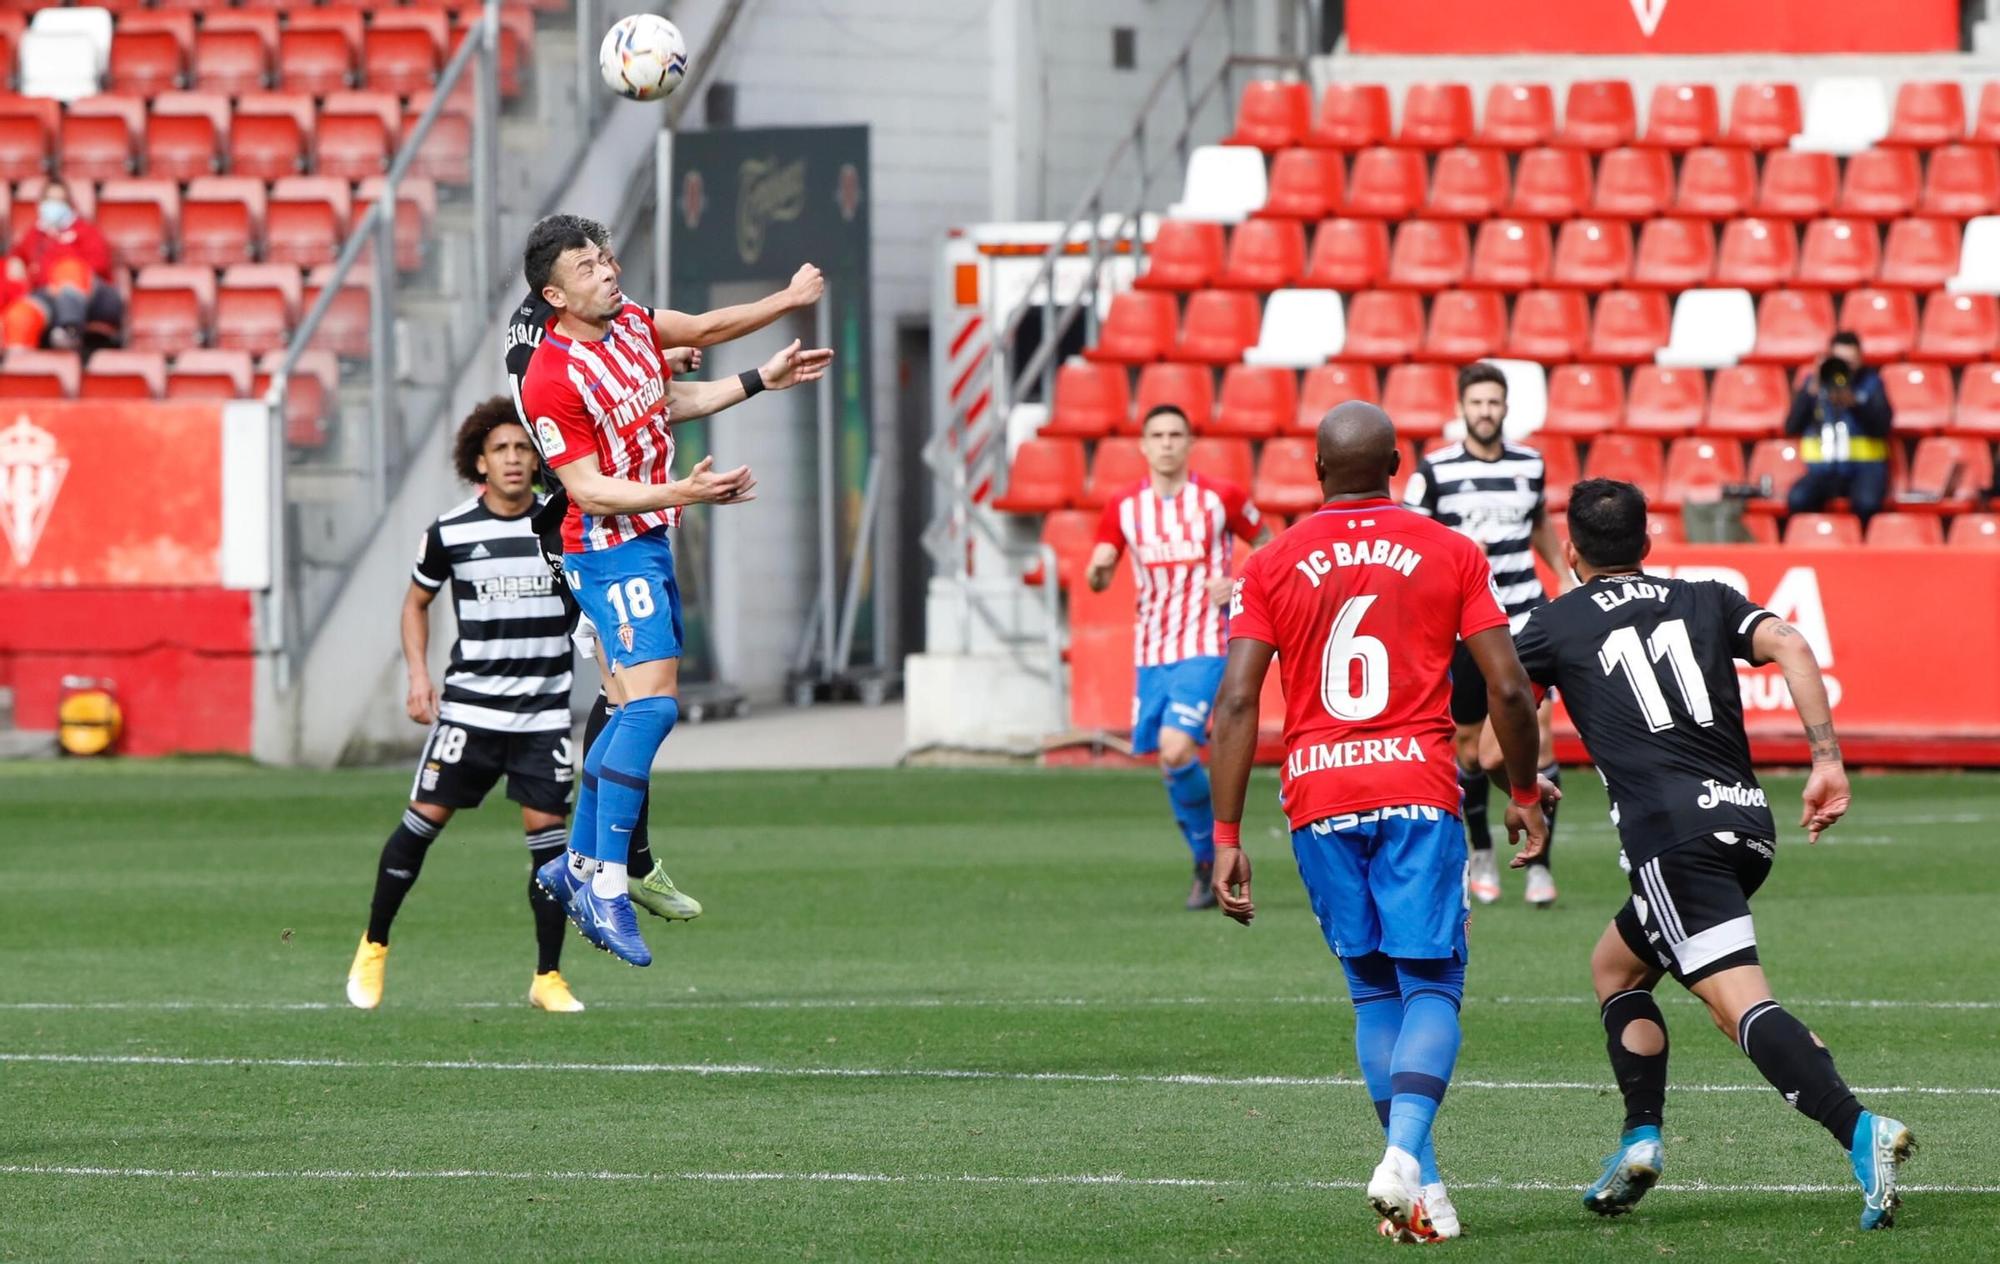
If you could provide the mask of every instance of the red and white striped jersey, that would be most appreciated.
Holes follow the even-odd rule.
[[[1135,624],[1135,665],[1143,667],[1174,663],[1187,658],[1224,655],[1227,638],[1226,614],[1207,594],[1208,580],[1231,576],[1232,534],[1252,540],[1261,528],[1258,514],[1242,489],[1195,474],[1171,497],[1156,494],[1149,479],[1113,497],[1104,508],[1096,540],[1131,554],[1138,596]]]
[[[669,380],[671,375],[648,308],[627,302],[599,341],[577,342],[560,333],[554,318],[530,362],[520,391],[532,439],[545,462],[552,469],[594,454],[602,472],[611,477],[652,484],[670,482],[674,443],[668,424],[670,417]],[[587,552],[607,549],[662,526],[678,526],[681,514],[679,507],[645,513],[600,517],[584,514],[573,501],[563,525],[564,552]]]

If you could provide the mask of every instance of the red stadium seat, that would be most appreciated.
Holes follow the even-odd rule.
[[[1954,295],[1939,293],[1931,296],[1925,303],[1917,347],[1918,358],[1961,364],[1988,359],[2000,350],[2000,315],[1992,295]]]
[[[2000,364],[1982,363],[1968,366],[1964,371],[1955,418],[1951,427],[1954,433],[1991,438],[2000,437]]]
[[[1719,97],[1714,85],[1702,83],[1661,83],[1654,88],[1650,99],[1647,127],[1643,143],[1649,146],[1681,151],[1714,144],[1721,133]]]
[[[1784,370],[1774,365],[1736,365],[1717,370],[1712,383],[1707,416],[1699,428],[1701,433],[1713,436],[1744,439],[1754,439],[1781,434],[1790,405],[1791,393]]]
[[[1820,152],[1779,150],[1765,156],[1761,182],[1754,209],[1756,214],[1767,217],[1804,219],[1817,217],[1830,212],[1839,192],[1839,169],[1834,155]]]
[[[1982,86],[1969,136],[1970,142],[1984,144],[2000,144],[2000,82],[1989,80]]]
[[[330,98],[321,114],[315,151],[315,166],[319,174],[357,180],[384,174],[388,169],[391,145],[396,135],[393,106],[386,120],[376,103],[355,94],[341,104]]]
[[[1584,219],[1565,222],[1557,234],[1551,273],[1551,284],[1597,290],[1622,285],[1631,273],[1634,257],[1632,230],[1629,224],[1614,220]]]
[[[1957,81],[1906,81],[1898,87],[1886,143],[1929,149],[1961,140],[1966,134],[1966,110],[1962,91]]]
[[[1349,292],[1367,289],[1386,279],[1389,253],[1389,237],[1386,223],[1379,219],[1340,218],[1322,221],[1315,231],[1308,265],[1302,284],[1309,286],[1336,289]]]
[[[1172,294],[1128,290],[1115,296],[1099,329],[1097,344],[1084,350],[1085,356],[1094,361],[1130,364],[1140,364],[1164,358],[1172,348],[1177,320],[1176,304]]]
[[[1209,433],[1252,439],[1264,439],[1276,434],[1294,419],[1298,402],[1297,377],[1292,370],[1276,367],[1233,364],[1225,369],[1215,414]]]
[[[160,352],[126,350],[108,348],[94,352],[86,366],[79,393],[82,398],[154,400],[164,397],[166,369],[164,356]]]
[[[1780,543],[1777,520],[1773,512],[1748,506],[1740,524],[1748,538],[1747,543],[1775,546]]]
[[[205,93],[167,94],[151,103],[145,138],[145,163],[148,176],[185,182],[220,170],[220,156],[227,133],[228,99]]]
[[[1399,435],[1427,436],[1440,434],[1457,415],[1456,371],[1453,366],[1442,364],[1402,364],[1390,368],[1386,376],[1381,407],[1389,414]]]
[[[1547,223],[1537,220],[1489,219],[1480,224],[1474,245],[1468,281],[1469,285],[1519,291],[1542,283],[1549,277],[1552,259],[1551,239]]]
[[[276,264],[236,264],[224,270],[218,292],[215,319],[215,344],[220,348],[245,350],[254,354],[284,349],[298,320],[301,306],[301,274],[297,266]]]
[[[1239,361],[1245,349],[1257,343],[1261,321],[1261,305],[1257,296],[1241,291],[1207,290],[1194,293],[1189,297],[1179,339],[1173,353],[1173,359],[1218,365]]]
[[[1636,106],[1630,82],[1622,80],[1580,80],[1571,83],[1566,94],[1563,126],[1557,143],[1570,147],[1596,151],[1611,150],[1631,143],[1636,134]]]
[[[1047,514],[1043,520],[1040,538],[1056,557],[1056,582],[1067,588],[1082,583],[1089,558],[1095,547],[1099,516],[1086,510],[1059,510]],[[1047,582],[1038,568],[1029,575],[1028,583]]]
[[[1675,515],[1656,513],[1649,513],[1646,525],[1648,537],[1656,544],[1678,544],[1685,543],[1685,532],[1680,518]]]
[[[309,267],[332,263],[336,257],[354,216],[351,188],[346,181],[328,177],[289,177],[273,184],[265,219],[265,258],[270,262]]]
[[[1318,479],[1314,474],[1315,442],[1305,437],[1273,438],[1263,444],[1250,492],[1252,501],[1265,513],[1294,515],[1312,512],[1324,501]]]
[[[1155,238],[1146,248],[1145,269],[1133,283],[1140,290],[1188,291],[1209,286],[1222,266],[1226,245],[1224,229],[1220,223],[1169,219],[1161,222]]]
[[[1372,290],[1354,294],[1347,307],[1344,358],[1371,363],[1384,363],[1406,359],[1413,355],[1422,339],[1424,314],[1421,300],[1417,294],[1405,291]]]
[[[1668,449],[1662,484],[1662,504],[1673,506],[1688,503],[1710,503],[1720,500],[1724,485],[1740,484],[1745,480],[1742,448],[1734,441],[1695,437],[1674,439]]]
[[[1429,327],[1421,353],[1424,358],[1458,364],[1497,355],[1505,344],[1507,328],[1507,312],[1503,296],[1491,290],[1446,290],[1433,298]]]
[[[1122,366],[1071,360],[1059,367],[1054,384],[1054,400],[1049,421],[1040,428],[1039,436],[1095,439],[1107,435],[1124,425],[1130,414],[1130,391],[1126,371]]]
[[[1611,150],[1599,159],[1596,189],[1591,208],[1592,215],[1629,219],[1646,219],[1665,213],[1673,198],[1673,173],[1671,157],[1665,151],[1630,147]]]
[[[1770,495],[1749,503],[1748,508],[1765,512],[1781,509],[1785,504],[1790,489],[1805,473],[1805,465],[1794,439],[1773,436],[1753,443],[1746,473],[1746,483],[1760,484],[1769,479]]]
[[[1952,548],[2000,549],[2000,514],[1990,513],[1964,513],[1956,516],[1952,521],[1946,542]]]
[[[1792,515],[1786,524],[1784,543],[1790,548],[1813,550],[1840,550],[1862,546],[1863,540],[1859,519],[1850,514],[1803,513]]]
[[[1789,83],[1743,83],[1733,90],[1725,142],[1759,150],[1783,149],[1803,128],[1803,112],[1797,86]]]
[[[274,44],[253,30],[244,28],[217,29],[212,17],[196,35],[193,56],[192,84],[197,90],[232,96],[265,90],[270,84]]]
[[[1591,199],[1593,186],[1592,171],[1588,155],[1578,150],[1545,147],[1529,150],[1519,160],[1512,197],[1505,212],[1514,216],[1562,220],[1585,213]]]
[[[1625,411],[1625,391],[1622,373],[1616,368],[1583,364],[1565,364],[1551,370],[1548,380],[1547,411],[1543,428],[1536,436],[1538,442],[1544,442],[1549,435],[1590,436],[1621,427]]]
[[[1482,220],[1498,213],[1508,197],[1508,177],[1505,155],[1494,149],[1452,148],[1438,154],[1434,167],[1426,214],[1435,218]]]
[[[313,129],[313,109],[311,99],[297,94],[273,93],[243,97],[231,122],[227,142],[231,174],[268,181],[303,172]]]
[[[443,64],[447,25],[444,15],[433,10],[379,9],[364,34],[362,57],[363,78],[369,89],[402,96],[434,87]]]
[[[1390,134],[1391,106],[1388,90],[1384,85],[1337,82],[1328,86],[1321,97],[1315,122],[1308,136],[1308,143],[1318,147],[1355,151],[1386,142]]]
[[[1662,496],[1664,462],[1659,440],[1653,436],[1624,433],[1610,433],[1593,438],[1584,463],[1584,475],[1589,478],[1610,478],[1631,483],[1639,487],[1649,501],[1658,502]]]
[[[1676,291],[1705,285],[1715,268],[1715,241],[1713,229],[1704,221],[1692,219],[1658,219],[1647,222],[1641,229],[1630,284],[1637,288],[1659,288]]]
[[[1375,369],[1367,364],[1330,363],[1307,370],[1302,381],[1298,406],[1292,424],[1293,431],[1313,432],[1326,412],[1341,403],[1355,400],[1378,404],[1380,395]]]
[[[1880,283],[1926,290],[1942,288],[1948,279],[1957,273],[1961,252],[1961,231],[1956,221],[1947,219],[1901,219],[1890,224],[1878,278]]]
[[[190,182],[183,204],[180,257],[183,263],[220,267],[255,259],[264,237],[267,208],[267,187],[262,180],[243,177],[206,177]]]
[[[1751,153],[1743,148],[1696,148],[1683,156],[1678,190],[1673,209],[1675,214],[1713,219],[1727,219],[1748,213],[1756,200],[1758,179],[1756,164]]]
[[[0,365],[0,397],[18,399],[68,399],[77,397],[80,378],[80,361],[76,352],[18,348],[7,352],[4,363]]]
[[[132,117],[143,120],[144,106],[134,98],[96,96],[73,103],[63,127],[57,153],[58,169],[67,182],[87,182],[122,179],[132,175],[137,165],[137,136],[144,122],[135,127]],[[129,114],[115,107],[120,103],[135,107]]]
[[[127,311],[125,346],[136,350],[177,351],[206,343],[215,303],[215,273],[211,268],[180,265],[157,265],[139,270],[134,280]]]
[[[1254,463],[1249,442],[1239,438],[1203,436],[1195,439],[1190,449],[1189,467],[1192,472],[1248,491],[1254,476]]]
[[[353,86],[357,51],[342,32],[325,29],[301,29],[296,20],[281,32],[276,66],[281,90],[318,96]]]
[[[1886,147],[1863,151],[1848,160],[1842,188],[1834,208],[1838,214],[1885,219],[1907,216],[1914,208],[1923,183],[1916,154],[1909,149]]]
[[[1016,449],[1010,467],[1006,492],[992,501],[992,508],[1007,513],[1045,513],[1067,508],[1077,503],[1083,494],[1085,467],[1082,445],[1074,440],[1039,438],[1029,438]]]
[[[422,177],[406,177],[397,185],[393,230],[396,265],[402,272],[414,272],[422,266],[425,248],[436,214],[437,196],[435,183]],[[385,177],[368,177],[354,186],[354,214],[357,218],[367,212],[381,196],[386,186]],[[373,256],[366,247],[359,257],[364,263]]]
[[[471,183],[472,109],[471,104],[459,105],[460,94],[455,92],[422,140],[411,173],[439,182],[464,187]],[[411,98],[403,119],[399,144],[408,142],[434,94],[420,92]]]
[[[1572,487],[1580,479],[1580,462],[1575,441],[1567,435],[1553,435],[1543,431],[1534,435],[1531,445],[1542,455],[1544,462],[1544,493],[1546,510],[1559,513],[1568,505]]]
[[[1867,220],[1834,218],[1811,221],[1806,227],[1799,257],[1796,283],[1803,287],[1822,286],[1838,290],[1865,284],[1874,278],[1880,266],[1880,244],[1875,225]]]
[[[1303,143],[1311,127],[1311,88],[1306,84],[1257,79],[1245,85],[1238,106],[1235,131],[1221,143],[1257,147],[1268,153]]]
[[[1915,345],[1918,325],[1917,305],[1914,295],[1905,290],[1854,289],[1845,294],[1841,303],[1838,327],[1858,334],[1869,358],[1877,363],[1900,359],[1908,355]]]
[[[1538,83],[1495,83],[1489,89],[1485,99],[1484,120],[1475,139],[1480,145],[1511,151],[1519,151],[1547,144],[1556,132],[1554,97],[1549,85]]]
[[[1656,351],[1667,343],[1670,324],[1670,311],[1666,295],[1657,291],[1613,290],[1599,296],[1595,307],[1588,359],[1608,363],[1651,363]]]
[[[535,29],[534,14],[515,6],[502,6],[501,17],[498,75],[501,94],[505,101],[513,101],[522,91],[521,63],[529,54]],[[476,0],[454,10],[450,43],[446,50],[446,61],[455,54],[466,38],[471,24],[479,20],[480,6]]]
[[[1405,93],[1402,125],[1396,142],[1400,145],[1435,151],[1462,144],[1470,138],[1473,128],[1473,101],[1470,88],[1461,83],[1415,83]]]
[[[1391,256],[1387,284],[1393,287],[1432,291],[1455,286],[1467,276],[1470,262],[1470,247],[1466,226],[1459,222],[1414,220],[1405,222],[1397,231]]]
[[[1816,362],[1824,353],[1835,328],[1832,298],[1827,292],[1781,289],[1764,294],[1759,300],[1757,340],[1747,361],[1790,364]]]
[[[1348,215],[1400,219],[1415,215],[1425,200],[1426,176],[1423,154],[1413,149],[1375,147],[1357,153],[1349,174],[1346,208]]]
[[[1251,219],[1237,226],[1231,234],[1225,264],[1214,283],[1217,288],[1253,290],[1263,292],[1291,286],[1304,272],[1306,249],[1304,226],[1296,220],[1276,219]]]
[[[1798,248],[1794,228],[1788,221],[1747,218],[1732,221],[1724,225],[1714,278],[1715,285],[1759,290],[1788,284],[1797,270]]]
[[[1882,368],[1881,373],[1894,416],[1894,428],[1898,434],[1943,431],[1951,425],[1955,413],[1951,374],[1940,366],[1908,363],[1891,363]],[[1863,350],[1872,350],[1872,344],[1863,334]]]
[[[278,13],[270,10],[258,10],[251,6],[233,9],[211,5],[197,5],[205,9],[196,39],[198,46],[202,32],[244,32],[256,36],[264,48],[267,60],[275,58],[280,24]]]
[[[349,358],[361,358],[370,354],[370,331],[372,323],[372,272],[367,269],[355,269],[332,300],[309,344],[313,348]],[[331,267],[323,266],[308,273],[301,303],[303,310],[311,310],[330,278]]]
[[[1590,312],[1585,296],[1576,290],[1533,290],[1521,293],[1515,301],[1510,333],[1504,354],[1509,358],[1539,361],[1546,364],[1559,364],[1585,354],[1589,344]]]
[[[193,27],[192,15],[131,14],[118,23],[112,34],[109,56],[108,87],[110,91],[148,96],[180,88],[184,82]],[[177,34],[154,24],[170,15],[185,19],[189,38],[185,42]]]
[[[1917,208],[1919,214],[1961,218],[1968,218],[1991,214],[2000,209],[2000,155],[1993,147],[1952,144],[1936,150],[1930,155],[1923,189]]]
[[[1660,435],[1688,435],[1700,427],[1707,414],[1707,384],[1705,374],[1699,369],[1641,365],[1633,372],[1624,427],[1632,432]]]
[[[1339,154],[1328,149],[1293,148],[1278,152],[1270,164],[1267,199],[1257,216],[1315,221],[1337,214],[1345,199],[1345,166]]]
[[[162,180],[107,180],[100,190],[95,221],[109,248],[114,263],[131,269],[168,261],[177,240],[181,203],[180,190],[174,182]]]
[[[1206,365],[1167,362],[1147,365],[1140,371],[1130,420],[1123,428],[1128,434],[1140,434],[1145,417],[1160,405],[1172,405],[1188,417],[1192,429],[1198,434],[1210,426],[1214,412],[1215,390],[1213,373]]]
[[[1975,501],[1989,497],[1994,487],[1994,466],[1991,446],[1983,439],[1958,436],[1931,435],[1921,439],[1917,444],[1908,479],[1908,490],[1913,496],[1926,498],[1941,509],[1971,507]]]
[[[45,174],[48,170],[51,139],[50,134],[39,113],[0,104],[0,180],[15,181]]]
[[[1869,548],[1936,549],[1944,544],[1944,534],[1941,517],[1929,514],[1889,512],[1877,514],[1865,527],[1865,542]]]

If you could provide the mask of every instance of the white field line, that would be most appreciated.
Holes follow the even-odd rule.
[[[824,997],[661,1000],[607,1004],[607,1010],[786,1011],[1004,1009],[1117,1009],[1159,1007],[1347,1005],[1347,997],[1332,992],[1258,998],[1186,996],[1130,997]],[[283,1012],[348,1011],[352,1007],[341,1001],[291,1001],[235,1002],[192,999],[186,1000],[44,1001],[0,1002],[0,1011],[99,1012]],[[1944,1000],[1879,998],[1787,999],[1788,1007],[1801,1012],[1826,1009],[1977,1011],[2000,1011],[2000,1000]],[[1550,1006],[1596,1005],[1594,997],[1580,994],[1559,996],[1466,996],[1467,1005]],[[403,1011],[527,1009],[521,1001],[481,1001],[399,1004],[393,1007]],[[1694,999],[1670,990],[1660,995],[1668,1004],[1695,1005]]]
[[[929,1080],[1070,1084],[1145,1085],[1239,1088],[1311,1088],[1364,1086],[1364,1081],[1350,1076],[1220,1075],[1193,1073],[1168,1075],[1109,1072],[1010,1072],[964,1068],[793,1066],[736,1063],[489,1061],[463,1059],[367,1060],[326,1057],[266,1058],[192,1057],[169,1055],[29,1053],[0,1053],[0,1064],[77,1065],[192,1068],[237,1068],[538,1073],[582,1072],[720,1077],[746,1076],[796,1079]],[[1602,1081],[1530,1081],[1453,1079],[1452,1088],[1503,1091],[1611,1091]],[[1855,1087],[1857,1095],[1908,1094],[1947,1097],[2000,1097],[2000,1087],[1899,1086]],[[1676,1084],[1671,1087],[1678,1093],[1769,1093],[1766,1084]]]
[[[726,1184],[783,1182],[870,1185],[1082,1186],[1100,1187],[1352,1191],[1366,1187],[1362,1181],[1287,1181],[1135,1176],[1123,1173],[1016,1175],[917,1173],[726,1171],[636,1172],[575,1170],[525,1171],[478,1169],[184,1169],[66,1165],[0,1165],[0,1175],[195,1181],[449,1181],[687,1183]],[[1665,1183],[1658,1188],[1668,1192],[1740,1194],[1852,1193],[1853,1184],[1790,1184],[1718,1183],[1695,1180]],[[1582,1185],[1550,1181],[1507,1181],[1489,1179],[1451,1182],[1454,1191],[1573,1192]],[[2000,1185],[1902,1184],[1899,1188],[1909,1193],[2000,1194]]]

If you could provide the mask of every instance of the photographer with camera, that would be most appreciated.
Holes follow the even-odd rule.
[[[1806,473],[1790,490],[1788,501],[1790,513],[1818,512],[1833,498],[1846,496],[1863,525],[1882,508],[1888,492],[1888,457],[1893,414],[1880,373],[1863,363],[1860,340],[1853,332],[1839,331],[1832,337],[1828,354],[1796,392],[1785,426],[1785,435],[1800,438],[1800,453],[1807,466]]]

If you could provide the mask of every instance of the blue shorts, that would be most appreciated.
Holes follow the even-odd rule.
[[[682,655],[683,625],[673,554],[664,526],[608,549],[564,555],[564,576],[584,614],[593,623],[607,659],[615,668],[674,658]]]
[[[1341,958],[1356,957],[1379,951],[1393,959],[1467,959],[1466,841],[1459,817],[1433,805],[1391,807],[1325,819],[1293,832],[1294,853],[1315,914],[1330,949]]]
[[[1226,659],[1220,656],[1204,656],[1138,669],[1134,702],[1131,750],[1135,754],[1149,754],[1159,750],[1158,731],[1164,725],[1186,732],[1198,745],[1206,745],[1211,707],[1223,675]]]

